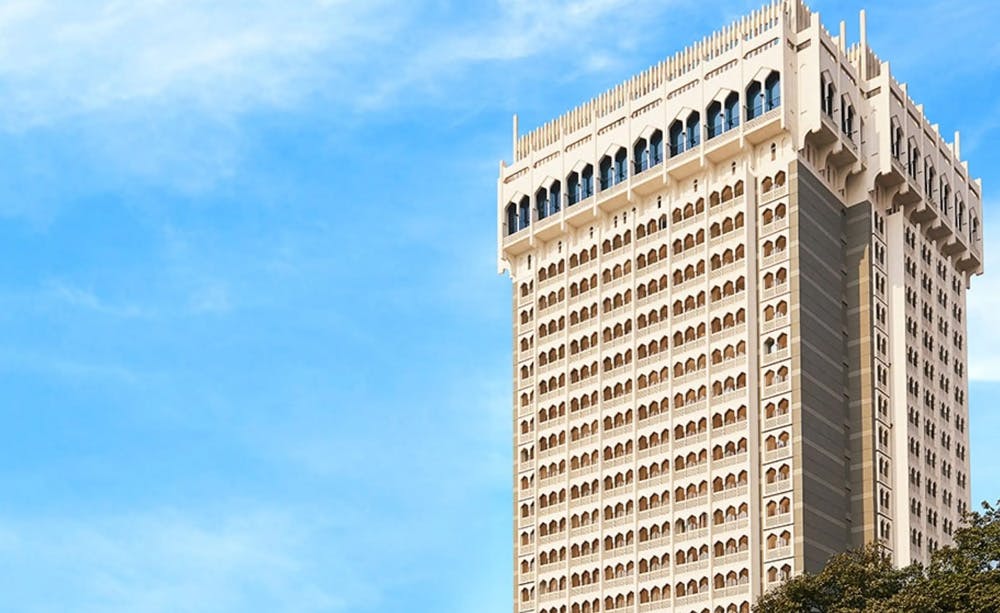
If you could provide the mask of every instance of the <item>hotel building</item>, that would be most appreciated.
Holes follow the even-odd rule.
[[[831,554],[877,540],[902,564],[922,560],[949,540],[969,502],[965,299],[972,276],[982,273],[982,186],[960,158],[958,134],[949,144],[867,44],[863,12],[858,43],[847,45],[843,22],[836,36],[799,0],[765,6],[581,106],[524,135],[514,122],[513,162],[501,163],[498,184],[498,265],[513,281],[514,612],[587,613],[602,611],[748,612],[756,597],[791,574],[819,570]]]

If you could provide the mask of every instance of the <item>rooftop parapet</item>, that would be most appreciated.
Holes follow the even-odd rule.
[[[692,71],[705,61],[710,60],[737,46],[741,40],[748,40],[778,25],[784,15],[788,24],[794,24],[795,31],[801,31],[809,25],[811,13],[802,0],[778,0],[747,15],[718,31],[689,46],[667,59],[653,66],[557,118],[523,135],[516,135],[514,146],[514,163],[529,156],[531,152],[540,150],[558,141],[563,134],[570,134],[623,107],[631,100],[635,100]]]

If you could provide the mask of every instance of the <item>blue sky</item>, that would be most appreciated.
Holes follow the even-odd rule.
[[[6,0],[0,7],[0,493],[0,611],[194,611],[507,612],[510,600],[509,280],[495,274],[495,192],[498,160],[510,157],[510,114],[528,129],[590,97],[756,6],[750,2],[502,0],[498,2],[301,0],[137,1]],[[869,9],[869,40],[945,134],[963,130],[963,153],[985,185],[987,258],[996,270],[991,225],[998,204],[1000,113],[1000,44],[986,25],[1000,21],[1000,4],[879,2]],[[976,279],[970,305],[973,496],[1000,499],[995,433],[1000,431],[1000,330],[988,316],[1000,309],[1000,285],[990,276]],[[814,2],[831,31],[842,18],[856,39],[857,2]]]

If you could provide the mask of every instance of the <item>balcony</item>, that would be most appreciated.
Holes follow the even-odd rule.
[[[788,228],[788,218],[785,217],[780,219],[774,219],[771,223],[762,225],[761,232],[762,237],[781,230]]]
[[[677,532],[674,536],[674,544],[677,546],[688,541],[705,539],[708,535],[708,528],[699,528],[686,531],[687,532]]]
[[[749,519],[744,518],[733,521],[727,521],[720,525],[716,525],[714,528],[714,533],[724,532],[745,533],[749,528]]]
[[[703,506],[708,503],[708,495],[701,495],[696,497],[680,501],[674,503],[673,508],[675,511],[679,511]]]
[[[732,598],[742,596],[749,596],[750,592],[750,587],[749,583],[745,583],[727,587],[713,589],[712,594],[713,598],[719,599]]]
[[[762,357],[762,365],[766,365],[790,358],[790,348],[787,347],[782,349],[774,350],[769,353],[764,353]]]
[[[713,493],[713,500],[718,501],[727,500],[733,498],[744,497],[748,495],[749,489],[747,485],[743,485],[734,488],[726,489]]]
[[[591,523],[593,524],[584,525],[576,528],[572,528],[570,531],[571,538],[575,538],[588,535],[597,533],[600,527],[598,523]]]
[[[792,446],[789,444],[786,446],[771,450],[764,451],[764,463],[770,463],[791,457],[792,453]]]
[[[724,131],[714,135],[709,132],[709,137],[706,143],[706,158],[713,163],[720,163],[738,154],[740,150],[739,125],[735,126],[730,126]]]
[[[637,451],[637,459],[642,460],[652,457],[656,457],[661,460],[666,458],[669,454],[669,449],[667,445],[660,445]],[[648,422],[642,422],[643,426],[656,424],[655,423],[662,420],[660,418],[667,417],[661,421],[665,422],[669,421],[669,413],[664,413],[657,416]]]
[[[690,606],[709,601],[711,592],[708,591],[682,596],[675,597],[675,607]]]
[[[713,470],[717,470],[744,464],[748,461],[748,454],[744,453],[737,453],[737,454],[715,460],[712,460],[712,466]]]
[[[671,543],[669,536],[661,536],[661,537],[640,543],[638,547],[640,552],[644,552],[663,547],[668,547]],[[645,577],[641,576],[640,581],[652,578],[654,577],[649,576]],[[662,569],[669,571],[669,567],[666,569]]]
[[[763,288],[761,291],[761,300],[764,301],[774,298],[780,295],[788,293],[789,289],[789,285],[787,282],[779,284],[769,288]]]
[[[632,189],[637,193],[643,195],[648,195],[662,188],[665,184],[663,174],[663,163],[662,159],[657,159],[646,165],[638,162],[633,164],[634,170],[634,174],[632,180]]]
[[[627,455],[615,458],[611,460],[604,461],[603,467],[606,469],[616,468],[633,462],[634,458],[632,454],[627,454]]]
[[[595,196],[591,194],[577,202],[566,206],[561,213],[566,224],[578,228],[591,224],[597,216],[594,207]]]
[[[614,549],[605,551],[604,554],[605,561],[607,562],[609,558],[624,557],[632,557],[635,553],[635,545],[628,545],[623,547],[619,547]]]
[[[692,414],[704,412],[707,407],[707,400],[700,400],[693,403],[685,405],[674,410],[674,414],[676,418],[687,416]]]
[[[731,564],[738,564],[742,565],[747,563],[749,556],[749,550],[744,550],[720,556],[714,558],[714,565],[715,569],[719,569],[719,567]]]
[[[713,396],[713,404],[725,404],[739,399],[743,399],[746,397],[748,388],[744,387],[728,391],[718,396]]]
[[[710,338],[710,342],[713,344],[726,339],[739,338],[743,338],[746,333],[747,327],[745,323],[741,323],[741,324],[716,332],[711,333]]]
[[[789,325],[790,321],[789,317],[786,315],[784,316],[776,317],[769,321],[764,321],[761,325],[761,332],[764,334],[771,332],[781,327]]]
[[[771,483],[765,483],[764,488],[764,495],[769,496],[777,494],[782,492],[792,490],[792,478],[784,478]]]
[[[626,206],[629,202],[628,191],[628,180],[623,177],[619,182],[606,188],[602,188],[597,194],[597,206],[607,213],[612,213]]]
[[[563,589],[556,590],[539,594],[538,599],[539,604],[545,603],[546,604],[553,601],[562,600],[566,599],[566,590]]]
[[[791,389],[791,378],[789,377],[782,381],[777,380],[772,384],[763,386],[762,391],[762,397],[768,397],[789,392]]]
[[[789,512],[765,517],[764,524],[765,529],[769,529],[792,523],[793,519],[792,513]]]
[[[711,300],[711,307],[713,311],[724,308],[737,305],[745,305],[746,298],[746,294],[745,290],[741,290],[732,295],[723,297],[720,300]]]
[[[784,197],[788,195],[788,184],[776,186],[767,192],[765,192],[761,195],[760,204],[767,204]]]
[[[659,581],[670,576],[672,572],[671,568],[669,566],[656,569],[640,575],[640,582],[648,582]]]
[[[787,250],[782,250],[763,257],[760,260],[760,268],[764,269],[779,263],[788,262],[789,254]]]
[[[713,437],[723,436],[727,436],[735,434],[743,434],[747,433],[748,423],[745,419],[735,423],[724,425],[721,430],[714,430]]]
[[[670,483],[671,477],[671,473],[664,473],[654,477],[639,482],[639,489],[654,488],[659,488]]]
[[[634,581],[634,577],[630,576],[624,576],[605,581],[603,586],[605,590],[619,588],[626,585],[631,585]]]
[[[777,415],[773,417],[764,419],[763,427],[764,431],[789,425],[791,424],[791,413],[787,413],[782,415]]]
[[[744,138],[749,142],[755,144],[760,144],[778,135],[782,130],[782,108],[779,104],[772,108],[747,121],[743,125],[743,130]]]
[[[680,180],[685,178],[703,169],[703,162],[701,158],[701,145],[697,144],[685,150],[672,155],[668,160],[668,172],[673,179]]]
[[[538,283],[538,291],[552,287],[557,285],[561,285],[565,283],[566,279],[566,273],[562,272],[550,277],[545,280]]]
[[[771,561],[792,557],[793,553],[791,545],[765,550],[765,561]]]
[[[644,510],[638,512],[638,519],[642,521],[655,518],[660,518],[668,516],[670,512],[670,505],[661,505],[663,506],[654,507]]]

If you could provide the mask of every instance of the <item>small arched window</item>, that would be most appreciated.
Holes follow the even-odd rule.
[[[669,132],[670,156],[677,156],[685,150],[684,135],[684,128],[683,124],[680,120],[676,120],[671,124]]]
[[[780,77],[779,73],[775,71],[768,75],[765,81],[764,110],[768,111],[778,107],[780,104]]]
[[[510,203],[506,210],[506,214],[507,234],[510,235],[518,231],[518,222],[517,207],[515,203]]]
[[[722,134],[725,130],[725,125],[724,116],[722,110],[722,106],[719,101],[714,101],[707,107],[707,122],[708,138],[710,139]]]
[[[761,83],[757,81],[753,81],[746,89],[746,116],[749,121],[763,114],[764,110],[764,98],[762,90]]]
[[[739,96],[737,92],[731,92],[725,99],[724,113],[725,125],[725,131],[736,127],[739,125]],[[733,169],[735,173],[735,161]]]
[[[527,228],[530,224],[531,215],[530,206],[530,200],[528,196],[522,198],[519,207],[519,211],[518,228],[520,229]]]
[[[695,111],[689,115],[686,121],[686,136],[689,149],[696,146],[701,142],[701,131],[700,114]]]

